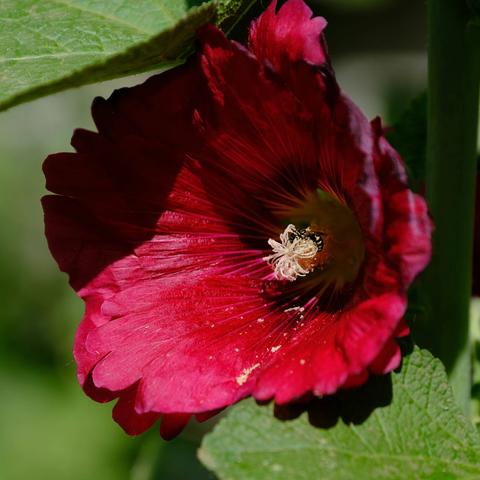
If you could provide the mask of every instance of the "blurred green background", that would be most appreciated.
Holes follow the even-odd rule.
[[[71,353],[74,333],[82,315],[83,306],[68,286],[66,276],[59,272],[49,253],[43,233],[43,223],[40,199],[45,192],[41,164],[48,153],[70,150],[69,140],[75,127],[93,128],[89,110],[92,99],[97,95],[108,96],[114,88],[141,82],[143,76],[94,85],[44,98],[0,114],[0,382],[3,392],[0,398],[0,480],[53,479],[177,480],[213,478],[196,460],[195,453],[202,435],[211,425],[189,427],[179,438],[169,443],[162,441],[156,430],[137,438],[129,438],[111,419],[111,405],[99,405],[86,398],[76,383],[75,368]],[[317,0],[310,3],[314,9],[328,19],[327,40],[341,86],[370,117],[379,114],[392,122],[414,97],[426,87],[426,40],[424,3],[417,0]],[[258,12],[269,2],[260,2],[253,10]]]

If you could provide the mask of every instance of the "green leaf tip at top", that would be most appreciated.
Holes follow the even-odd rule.
[[[202,2],[179,2],[175,0],[141,0],[137,2],[121,2],[114,0],[95,2],[88,0],[47,0],[40,2],[33,0],[5,0],[0,3],[0,12],[3,27],[0,31],[0,111],[39,97],[69,88],[156,69],[166,69],[182,61],[192,50],[196,30],[205,23],[214,22],[228,32],[240,17],[253,4],[252,0],[226,0]]]
[[[256,0],[217,0],[216,5],[217,14],[216,15],[216,23],[220,26],[222,30],[227,32],[231,30],[248,10],[252,7]]]
[[[419,480],[448,479],[480,479],[480,460],[479,437],[473,426],[462,414],[453,397],[443,365],[427,351],[416,348],[413,353],[404,359],[401,371],[392,374],[392,400],[390,405],[375,409],[363,423],[347,424],[340,419],[333,428],[325,429],[312,426],[304,414],[296,420],[281,421],[272,416],[271,407],[259,407],[252,401],[245,401],[233,409],[205,439],[199,454],[201,461],[221,479],[236,480],[261,480],[265,479],[294,480],[320,479],[325,480],[415,479]]]

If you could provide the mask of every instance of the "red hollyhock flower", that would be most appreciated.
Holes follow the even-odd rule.
[[[283,405],[310,392],[321,396],[365,381],[370,372],[381,374],[398,366],[401,357],[395,338],[409,332],[403,321],[408,286],[429,260],[431,225],[424,200],[409,190],[402,161],[384,138],[379,119],[370,124],[356,106],[340,92],[330,65],[322,33],[326,23],[323,18],[314,18],[302,0],[289,0],[277,13],[275,1],[251,27],[248,48],[228,40],[212,25],[200,31],[200,53],[186,64],[131,88],[117,91],[107,100],[96,98],[92,110],[98,133],[77,129],[71,142],[77,152],[49,155],[44,166],[48,189],[56,194],[43,198],[49,246],[61,269],[69,274],[71,285],[86,302],[86,313],[77,334],[74,351],[80,381],[87,394],[99,402],[119,398],[112,415],[129,434],[140,434],[163,415],[161,432],[166,438],[177,433],[193,414],[200,420],[249,395]]]

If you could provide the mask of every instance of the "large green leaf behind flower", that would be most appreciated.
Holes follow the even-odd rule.
[[[403,361],[401,372],[392,374],[393,399],[390,405],[377,409],[360,425],[347,425],[341,419],[334,428],[324,429],[311,426],[304,414],[297,420],[282,421],[275,419],[269,407],[258,407],[251,401],[246,401],[234,408],[230,413],[205,440],[200,453],[201,460],[223,480],[261,480],[265,479],[290,480],[405,480],[433,480],[480,479],[480,451],[478,434],[456,405],[442,364],[426,351],[417,349]]]
[[[253,2],[253,0],[155,0],[0,0],[0,111],[20,103],[67,88],[155,69],[167,68],[182,60],[192,48],[196,30],[205,23],[215,22],[228,31]]]

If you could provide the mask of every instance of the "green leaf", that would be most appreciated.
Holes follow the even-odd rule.
[[[418,191],[424,189],[425,175],[426,147],[427,131],[427,95],[424,93],[412,101],[408,107],[393,126],[388,134],[388,138],[394,147],[401,155],[406,165],[408,171],[410,183],[413,188]]]
[[[1,0],[0,5],[1,26],[0,31],[0,111],[29,100],[68,88],[156,69],[165,69],[182,61],[192,49],[196,30],[205,23],[215,22],[227,32],[251,5],[254,0],[223,0],[203,2],[199,0],[139,0],[132,2],[121,0]]]
[[[322,429],[310,425],[305,415],[296,420],[280,421],[274,418],[270,407],[259,407],[249,400],[234,408],[205,439],[199,454],[201,461],[223,480],[261,480],[266,479],[291,480],[316,479],[329,480],[414,479],[419,480],[480,479],[480,462],[479,437],[472,425],[461,413],[454,400],[443,365],[424,350],[415,349],[404,361],[400,372],[392,374],[393,400],[389,406],[378,408],[361,424],[347,424],[340,420],[334,428]]]

